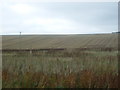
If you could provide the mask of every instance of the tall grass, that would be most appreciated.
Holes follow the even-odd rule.
[[[118,82],[118,64],[117,51],[96,51],[88,50],[84,51],[76,50],[68,51],[70,50],[63,50],[65,51],[47,52],[34,52],[31,54],[24,52],[25,53],[12,52],[7,53],[3,53],[3,74],[2,72],[3,77],[2,78],[3,88],[117,88]]]

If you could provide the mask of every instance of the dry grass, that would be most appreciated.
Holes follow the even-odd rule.
[[[71,51],[67,50],[63,50],[65,51],[51,52],[38,52],[31,54],[31,55],[27,53],[21,54],[16,52],[12,53],[12,52],[7,55],[5,55],[9,53],[3,53],[3,74],[2,72],[3,78],[2,76],[3,84],[3,88],[117,88],[118,86],[118,64],[117,51],[98,51],[90,50],[92,51],[87,50],[85,51],[73,50]]]

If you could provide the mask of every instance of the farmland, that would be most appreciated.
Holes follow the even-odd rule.
[[[88,34],[82,35],[82,34],[80,35],[21,35],[23,36],[15,35],[10,36],[12,35],[10,35],[2,36],[2,41],[3,47],[1,48],[6,49],[27,49],[27,48],[29,49],[34,48],[32,49],[48,48],[82,48],[86,47],[89,48],[94,47],[92,48],[98,47],[96,48],[104,47],[108,47],[117,48],[118,39],[118,35],[116,34],[94,34],[88,35],[90,34],[86,35]]]
[[[87,35],[25,35],[19,36],[15,35],[5,36],[2,37],[3,50],[2,59],[2,84],[3,88],[117,88],[118,86],[118,49],[117,51],[118,45],[118,35],[116,34],[93,34],[89,35],[85,34]],[[29,50],[32,50],[32,53],[29,52]],[[5,50],[11,50],[9,51],[3,51]],[[60,49],[62,50],[57,50]]]

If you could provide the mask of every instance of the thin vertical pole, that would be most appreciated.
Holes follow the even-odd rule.
[[[21,33],[20,31],[19,40],[19,49],[21,49],[20,39],[21,37]]]

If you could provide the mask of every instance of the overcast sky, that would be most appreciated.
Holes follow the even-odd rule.
[[[79,2],[57,2],[51,3],[53,2],[45,3],[36,2],[30,3],[18,3],[14,2],[16,3],[6,3],[2,4],[2,31],[0,31],[0,34],[19,34],[19,32],[22,32],[22,34],[72,34],[99,33],[110,33],[118,30],[118,3],[116,2],[83,2],[85,3]]]

